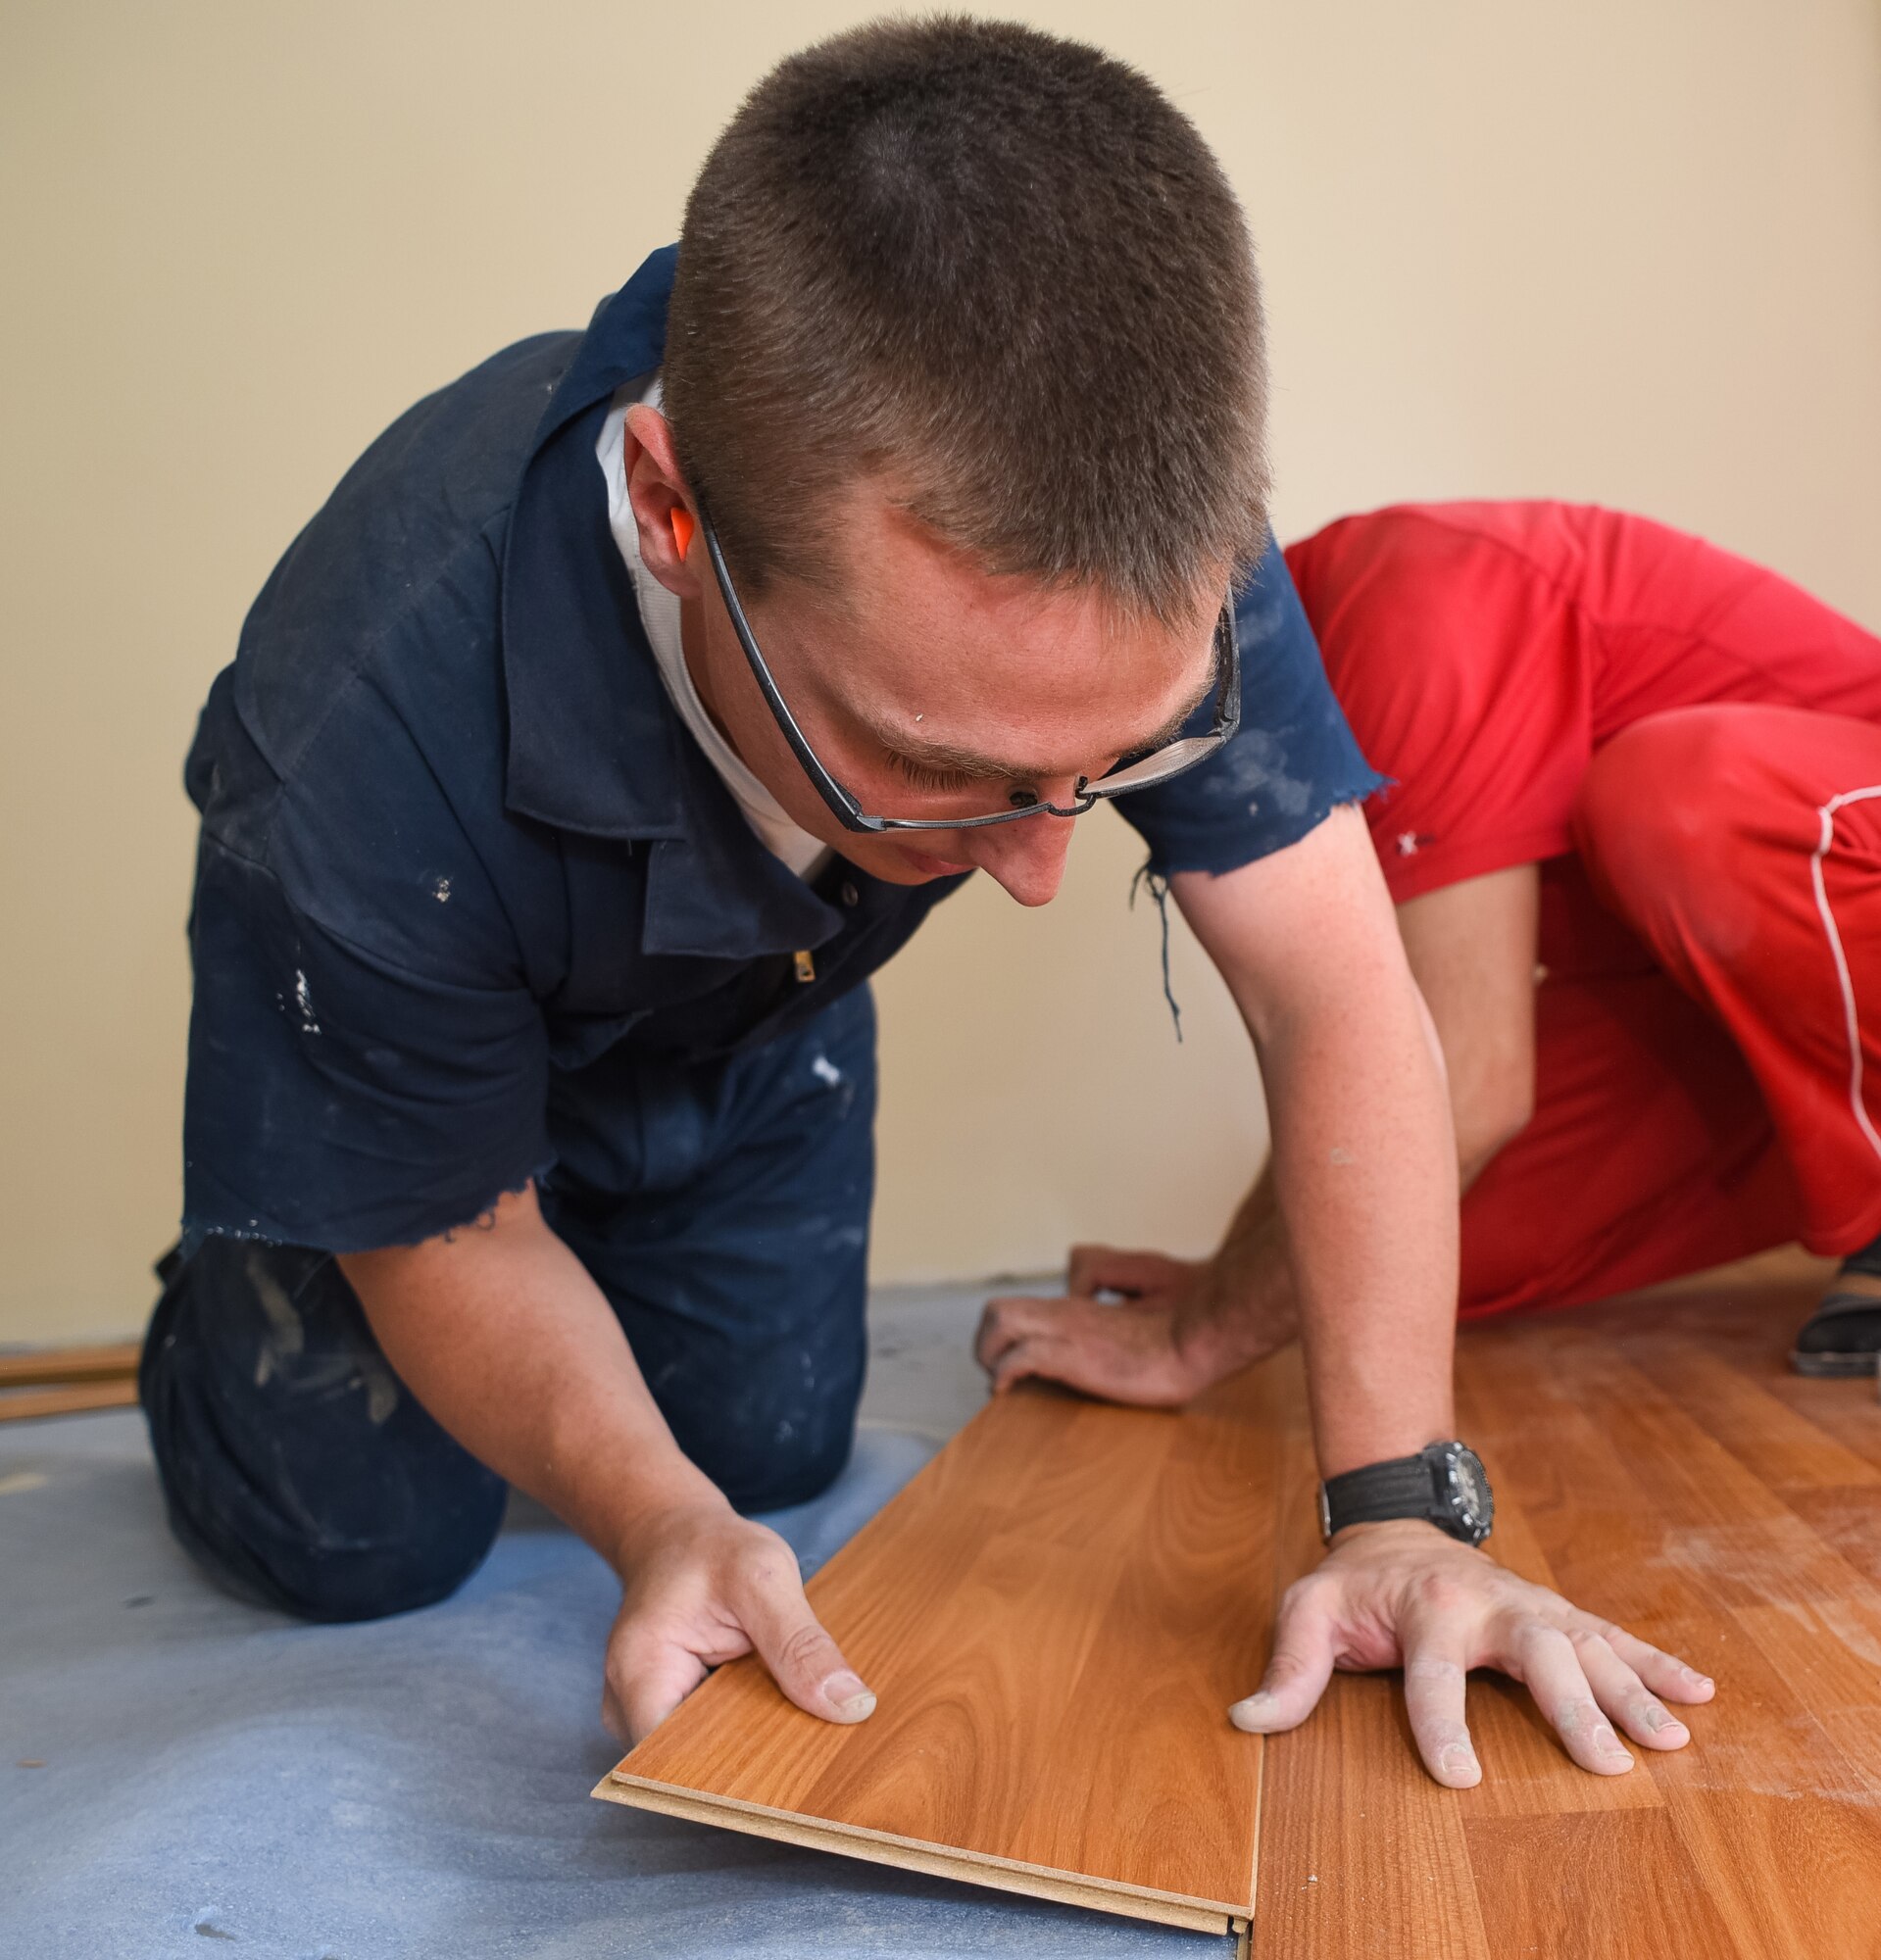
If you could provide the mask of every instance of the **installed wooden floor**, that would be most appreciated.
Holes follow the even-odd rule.
[[[1571,1767],[1519,1691],[1491,1676],[1472,1680],[1470,1712],[1487,1781],[1472,1792],[1440,1790],[1414,1763],[1394,1677],[1339,1677],[1308,1728],[1265,1743],[1233,1733],[1221,1711],[1257,1680],[1276,1592],[1313,1561],[1312,1475],[1296,1357],[1283,1355],[1176,1419],[1028,1393],[990,1408],[811,1585],[819,1611],[882,1698],[870,1723],[838,1731],[794,1712],[750,1663],[725,1668],[596,1792],[867,1856],[1220,1932],[1252,1907],[1255,1955],[1495,1960],[1509,1955],[1851,1960],[1881,1954],[1881,1417],[1873,1383],[1803,1381],[1782,1363],[1808,1292],[1768,1289],[1644,1299],[1466,1329],[1460,1346],[1460,1423],[1496,1477],[1499,1557],[1713,1673],[1719,1698],[1693,1716],[1693,1745],[1608,1781]]]

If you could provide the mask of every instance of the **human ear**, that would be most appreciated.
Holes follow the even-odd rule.
[[[695,550],[698,525],[674,450],[669,424],[658,410],[641,403],[627,410],[622,431],[624,478],[635,520],[642,560],[649,572],[664,586],[683,600],[700,598],[705,582],[699,569],[704,554]]]

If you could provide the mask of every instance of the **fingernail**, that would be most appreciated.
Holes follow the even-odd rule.
[[[1592,1742],[1596,1753],[1605,1756],[1621,1758],[1631,1763],[1631,1756],[1619,1743],[1615,1733],[1609,1726],[1602,1725],[1593,1732]]]
[[[1649,1710],[1646,1716],[1647,1724],[1656,1734],[1674,1729],[1684,1729],[1685,1725],[1663,1708],[1659,1707]]]
[[[1231,1706],[1228,1712],[1232,1723],[1245,1731],[1259,1733],[1272,1720],[1274,1712],[1273,1695],[1263,1690],[1244,1698]]]
[[[1711,1678],[1686,1665],[1681,1669],[1687,1681],[1700,1688],[1712,1688],[1714,1684]]]
[[[1481,1778],[1480,1766],[1471,1749],[1462,1744],[1451,1744],[1440,1751],[1439,1770],[1447,1778],[1466,1779],[1473,1783]]]
[[[860,1721],[872,1713],[876,1705],[876,1697],[854,1672],[843,1671],[825,1680],[822,1690],[826,1698],[840,1715],[850,1721]]]

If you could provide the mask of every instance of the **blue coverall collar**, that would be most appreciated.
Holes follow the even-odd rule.
[[[666,692],[641,625],[636,601],[609,528],[604,482],[593,456],[600,423],[618,387],[652,372],[662,364],[676,247],[654,252],[623,286],[601,303],[543,412],[502,539],[502,638],[508,715],[506,808],[563,830],[650,846],[643,950],[737,958],[816,948],[835,935],[844,919],[766,849],[681,723]]]

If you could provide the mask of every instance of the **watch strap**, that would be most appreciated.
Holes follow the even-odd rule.
[[[1405,1518],[1429,1519],[1438,1508],[1431,1466],[1422,1453],[1368,1465],[1326,1480],[1322,1486],[1324,1521],[1328,1537],[1348,1525]]]

